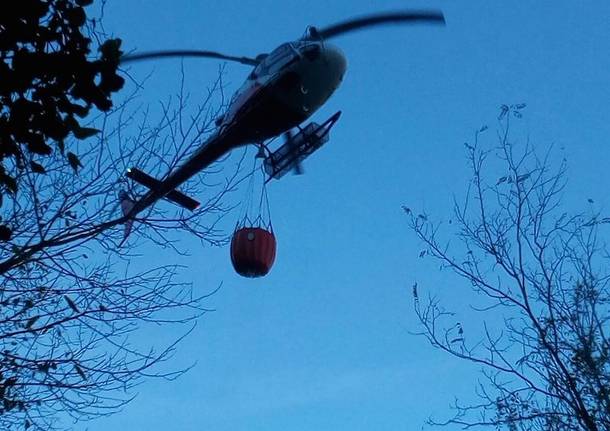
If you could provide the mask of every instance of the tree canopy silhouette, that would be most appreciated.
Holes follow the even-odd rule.
[[[108,39],[104,41],[93,30],[93,21],[88,20],[85,7],[91,4],[93,0],[20,0],[3,9],[0,19],[0,205],[5,194],[18,194],[20,179],[25,173],[46,174],[45,158],[58,150],[76,171],[80,164],[78,155],[65,149],[65,139],[71,134],[77,139],[85,139],[96,134],[97,130],[82,126],[81,122],[93,108],[106,112],[112,108],[111,95],[122,88],[125,80],[117,74],[120,56],[120,39]],[[0,221],[0,241],[10,239],[13,228]],[[92,53],[93,39],[98,47],[97,58]]]

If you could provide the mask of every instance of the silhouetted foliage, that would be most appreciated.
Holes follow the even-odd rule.
[[[610,220],[592,210],[571,215],[562,209],[566,180],[565,160],[553,169],[553,151],[540,158],[528,142],[519,150],[518,139],[511,137],[511,123],[521,118],[524,105],[502,106],[498,133],[499,145],[492,149],[482,149],[479,140],[486,128],[477,131],[474,144],[465,144],[472,173],[464,203],[455,202],[455,210],[448,223],[435,222],[426,214],[415,215],[412,210],[405,208],[412,229],[426,246],[422,253],[435,259],[446,269],[465,280],[465,285],[452,286],[452,295],[463,296],[456,289],[472,288],[476,295],[466,312],[477,314],[468,327],[457,317],[455,310],[445,308],[435,296],[424,297],[417,283],[413,288],[415,310],[423,329],[421,333],[435,347],[456,357],[480,365],[484,376],[477,388],[480,403],[466,405],[456,402],[454,417],[439,424],[459,425],[464,428],[483,427],[513,431],[597,431],[610,429],[610,303],[608,254],[597,234]],[[457,242],[443,239],[446,227],[456,232]]]
[[[91,4],[93,0],[20,0],[4,5],[0,18],[0,205],[7,194],[18,194],[20,179],[24,172],[32,172],[41,175],[46,173],[45,159],[55,151],[64,154],[66,138],[71,134],[78,139],[85,139],[96,134],[97,130],[82,126],[79,119],[87,117],[93,107],[105,112],[112,108],[111,95],[123,87],[124,79],[116,74],[121,53],[119,39],[105,40],[99,47],[99,58],[92,58],[92,32],[89,27],[85,7]],[[0,241],[5,241],[11,237],[11,227],[4,222],[0,227]],[[68,159],[75,170],[80,166],[78,155],[68,152]]]

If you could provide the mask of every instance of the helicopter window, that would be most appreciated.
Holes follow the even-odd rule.
[[[281,45],[269,54],[252,72],[249,78],[254,79],[273,74],[292,63],[298,56],[292,48],[289,43],[286,43]]]
[[[279,62],[293,56],[294,52],[289,43],[286,43],[281,45],[273,51],[271,53],[263,62],[271,65]]]

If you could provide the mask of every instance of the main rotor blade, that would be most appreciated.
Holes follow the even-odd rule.
[[[422,10],[420,11],[409,11],[375,14],[347,20],[321,29],[317,29],[317,36],[323,39],[328,39],[345,33],[354,31],[369,27],[390,24],[413,24],[420,23],[444,25],[445,21],[443,13],[435,10]],[[309,36],[305,39],[312,39],[314,36]]]
[[[237,62],[243,64],[255,66],[259,64],[258,60],[246,57],[240,57],[225,55],[214,51],[194,50],[165,50],[163,51],[154,51],[132,54],[121,57],[121,63],[127,63],[129,62],[163,58],[173,58],[178,57],[182,58],[187,57],[212,58]]]

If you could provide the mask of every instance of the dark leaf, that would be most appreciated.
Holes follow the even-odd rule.
[[[50,364],[48,362],[44,362],[37,365],[37,370],[43,373],[48,374],[50,368]]]
[[[68,21],[72,26],[76,27],[80,27],[85,24],[86,20],[86,16],[84,10],[80,7],[74,7],[66,10],[66,17]]]
[[[32,153],[40,155],[49,155],[52,153],[52,149],[44,140],[43,136],[39,135],[34,135],[29,137],[28,148]]]
[[[11,239],[12,233],[12,229],[5,225],[0,225],[0,241],[8,241]]]
[[[121,44],[122,40],[118,38],[114,39],[110,39],[103,43],[99,49],[101,51],[103,59],[117,64],[119,63],[122,53],[120,49]]]
[[[76,371],[83,380],[86,380],[86,376],[84,372],[79,365],[75,363],[74,366],[74,367]]]
[[[67,155],[68,161],[70,165],[75,172],[77,172],[79,167],[83,167],[79,159],[74,153],[68,151]]]
[[[504,176],[502,177],[500,177],[497,182],[496,185],[498,185],[502,183],[507,181],[508,177]]]
[[[10,193],[11,192],[12,194],[16,194],[17,190],[17,184],[16,180],[12,177],[8,175],[3,175],[1,176],[0,177],[0,182],[4,184]]]
[[[93,136],[101,132],[100,131],[100,130],[93,128],[79,127],[77,127],[72,130],[74,136],[78,139],[85,139]]]
[[[3,401],[3,406],[5,411],[8,412],[12,410],[15,405],[15,403],[11,400],[5,398]]]
[[[33,325],[37,322],[40,317],[41,316],[35,316],[28,319],[28,320],[25,327],[27,329],[31,329]]]
[[[42,174],[46,173],[46,171],[44,167],[40,164],[36,162],[32,161],[30,162],[30,166],[32,170],[32,172],[40,174]]]
[[[64,298],[67,303],[72,310],[76,313],[80,313],[80,312],[75,303],[66,295],[64,295]]]

